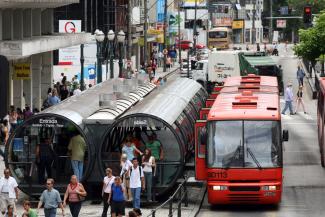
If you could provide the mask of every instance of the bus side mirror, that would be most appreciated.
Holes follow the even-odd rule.
[[[289,141],[289,135],[288,130],[283,130],[282,137],[282,141],[286,141],[285,142]]]

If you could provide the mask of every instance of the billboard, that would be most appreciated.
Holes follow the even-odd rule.
[[[178,27],[180,23],[180,28],[181,30],[185,28],[185,13],[181,11],[179,16],[177,12],[169,12],[168,15],[168,22],[169,32],[172,33],[178,32]]]
[[[80,46],[74,46],[66,48],[60,49],[59,50],[59,64],[64,65],[80,65]],[[76,33],[80,33],[81,31],[81,20],[59,20],[59,33],[69,33],[71,34]]]

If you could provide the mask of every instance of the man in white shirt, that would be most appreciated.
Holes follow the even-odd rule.
[[[108,198],[109,200],[109,196],[111,193],[111,187],[114,182],[115,178],[116,177],[112,175],[112,169],[108,168],[106,170],[106,176],[104,177],[103,184],[103,201],[104,205],[102,215],[102,217],[107,217],[107,212],[109,207],[109,203]]]
[[[73,92],[74,97],[75,96],[80,95],[82,91],[80,89],[80,85],[77,85],[75,90]]]
[[[1,206],[1,211],[4,215],[7,209],[8,205],[12,205],[14,208],[14,213],[16,213],[16,209],[15,202],[17,201],[18,197],[18,185],[15,179],[11,176],[10,177],[10,173],[9,169],[5,169],[4,172],[4,178],[3,176],[0,180],[0,186]]]
[[[138,167],[138,162],[137,158],[133,158],[132,163],[133,165],[130,170],[130,186],[133,199],[133,208],[140,208],[140,199],[141,189],[144,190],[145,186],[144,179],[144,175],[143,170],[139,165]]]

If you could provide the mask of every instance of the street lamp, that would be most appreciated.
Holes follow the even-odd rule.
[[[113,72],[114,68],[113,57],[114,57],[113,52],[113,42],[115,38],[115,34],[113,30],[109,30],[109,31],[107,35],[109,46],[109,50],[110,66],[110,77],[111,79],[114,78],[114,70]]]
[[[121,31],[117,34],[117,40],[119,44],[119,78],[122,78],[123,74],[122,70],[123,70],[122,52],[123,45],[125,40],[125,32],[124,34],[123,30],[119,30]]]
[[[190,61],[190,52],[193,47],[193,44],[191,43],[189,43],[189,47],[187,55],[187,60],[188,64],[187,71],[187,78],[190,78],[190,66],[191,68]]]
[[[97,29],[95,32],[95,37],[97,44],[97,83],[101,83],[102,81],[102,58],[103,60],[102,53],[102,44],[105,39],[105,34],[101,31]]]

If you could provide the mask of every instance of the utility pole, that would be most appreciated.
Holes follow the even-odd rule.
[[[180,6],[181,2],[179,0],[178,2],[178,36],[179,42],[178,40],[179,47],[178,45],[179,51],[179,62],[180,66],[182,62],[181,51],[181,36],[180,25],[181,21],[180,12]]]
[[[165,0],[164,11],[164,49],[167,49],[167,14],[168,0]],[[167,59],[167,55],[164,54],[164,61],[163,72],[166,72],[166,65]]]
[[[269,39],[270,43],[272,43],[273,33],[273,5],[272,1],[274,0],[271,0],[269,1],[270,5],[270,22],[269,35]]]
[[[131,17],[132,13],[132,0],[130,0],[128,1],[127,10],[128,21],[127,26],[127,60],[131,60],[132,54],[132,32],[131,34],[132,30],[131,29],[132,25],[132,21]]]
[[[146,66],[148,59],[147,43],[147,39],[148,23],[148,7],[147,2],[149,0],[144,0],[144,31],[143,29],[144,33],[144,62],[145,66]]]
[[[255,44],[256,40],[256,29],[255,25],[256,9],[256,0],[254,0],[253,9],[252,25],[252,44]]]
[[[194,19],[193,34],[193,41],[194,55],[196,52],[197,36],[197,25],[196,27],[197,19],[197,0],[195,0],[195,4],[194,15]]]
[[[87,19],[87,13],[88,9],[87,11],[88,4],[88,0],[84,0],[84,30],[86,33],[88,29],[87,26],[87,22],[88,24]]]

